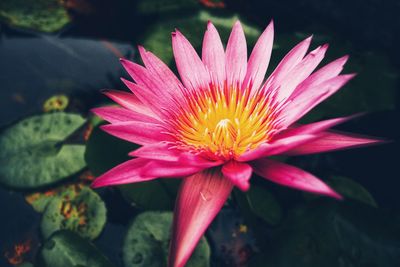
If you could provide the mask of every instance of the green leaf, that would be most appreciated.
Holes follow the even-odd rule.
[[[2,0],[0,3],[0,19],[4,20],[8,23],[13,26],[47,32],[53,32],[59,30],[67,24],[70,20],[66,10],[63,6],[61,1],[55,0],[37,0],[33,1],[29,0]]]
[[[327,182],[333,189],[342,195],[347,198],[353,199],[374,207],[378,207],[376,202],[372,196],[363,186],[356,182],[348,178],[339,176],[335,176],[330,179]]]
[[[115,137],[105,132],[100,129],[101,124],[98,124],[93,130],[87,142],[85,154],[85,159],[91,172],[96,176],[100,175],[112,168],[125,161],[129,159],[128,153],[139,147],[139,146]]]
[[[221,17],[216,17],[205,11],[201,11],[193,15],[176,19],[164,20],[149,28],[145,36],[143,44],[146,49],[151,51],[165,62],[168,64],[172,63],[173,56],[171,44],[171,32],[177,27],[188,39],[195,48],[200,51],[204,33],[207,25],[207,21],[212,21],[217,28],[224,43],[228,39],[231,29],[235,21],[239,19],[239,16]],[[242,21],[242,25],[246,34],[247,42],[250,46],[255,44],[255,42],[260,34],[261,33],[259,29]]]
[[[140,208],[147,210],[172,210],[174,205],[175,197],[178,187],[179,181],[175,179],[156,179],[156,180],[145,182],[130,184],[119,186],[119,188],[124,198],[129,202],[136,205]]]
[[[278,224],[281,220],[282,214],[281,208],[278,202],[275,198],[273,194],[266,189],[258,186],[252,185],[246,195],[251,211],[268,223],[274,225]]]
[[[74,233],[69,231],[58,231],[46,241],[41,250],[40,255],[43,262],[40,266],[49,267],[76,267],[80,266],[91,267],[109,267],[113,266],[106,257],[102,255],[100,251],[91,243],[85,239]]]
[[[43,214],[41,225],[41,231],[45,239],[58,230],[65,229],[73,231],[85,238],[94,239],[99,236],[106,222],[106,208],[104,203],[98,195],[94,191],[87,187],[78,188],[69,189],[62,193],[61,196],[53,198],[47,206]]]
[[[170,230],[172,222],[172,212],[145,212],[138,215],[130,226],[124,242],[123,253],[124,267],[156,267],[167,266],[167,258],[170,236]],[[186,266],[191,267],[205,267],[209,266],[210,249],[205,238],[202,238]]]
[[[35,116],[22,120],[4,131],[0,136],[0,183],[16,188],[35,188],[51,184],[73,175],[85,167],[84,154],[85,147],[83,145],[69,144],[64,144],[65,140],[74,132],[85,123],[85,119],[78,115],[59,112]]]

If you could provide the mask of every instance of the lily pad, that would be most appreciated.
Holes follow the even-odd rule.
[[[167,258],[170,236],[170,230],[172,223],[172,218],[173,214],[170,212],[145,212],[137,216],[131,225],[125,238],[123,250],[124,267],[156,267],[167,266]],[[188,267],[205,267],[209,266],[210,248],[205,238],[202,238],[187,264]]]
[[[94,239],[99,236],[106,222],[106,208],[104,203],[98,195],[94,191],[87,187],[80,189],[78,188],[66,190],[62,195],[51,200],[44,211],[41,223],[41,230],[44,237],[49,237],[52,233],[62,229],[65,229],[73,231],[85,238]]]
[[[377,204],[373,197],[363,186],[356,182],[348,178],[339,176],[335,176],[333,177],[327,181],[329,185],[335,189],[336,191],[342,195],[347,198],[353,199],[374,207],[377,207]]]
[[[30,29],[47,32],[53,32],[59,30],[67,24],[70,20],[67,13],[62,4],[62,1],[56,0],[2,0],[0,3],[0,17],[11,25],[17,27]]]
[[[281,207],[276,199],[272,193],[266,189],[258,186],[251,186],[250,190],[246,194],[246,195],[251,211],[266,222],[270,224],[275,225],[279,223],[281,219],[282,215]]]
[[[239,19],[239,16],[221,17],[216,17],[205,11],[201,11],[191,16],[170,20],[164,20],[149,28],[145,36],[143,45],[148,50],[152,52],[168,64],[172,63],[173,56],[171,42],[171,32],[177,27],[188,39],[194,47],[200,51],[204,33],[206,29],[207,21],[211,20],[218,30],[224,43],[227,41],[233,25],[235,21]],[[253,46],[261,32],[258,28],[241,21],[249,46]]]
[[[0,183],[16,188],[35,188],[51,184],[73,175],[85,167],[84,154],[85,146],[76,144],[64,144],[65,140],[80,127],[85,123],[85,119],[79,115],[60,112],[34,116],[23,120],[5,130],[0,136]]]
[[[52,235],[49,240],[47,240],[42,248],[40,255],[43,262],[40,266],[49,267],[76,267],[80,266],[101,267],[109,267],[113,266],[105,256],[89,241],[70,231],[60,231]]]
[[[72,184],[62,185],[56,188],[53,188],[49,190],[42,192],[37,192],[31,193],[25,196],[25,200],[31,205],[34,210],[40,213],[43,213],[48,204],[55,198],[58,197],[66,197],[73,198],[76,194],[76,190],[78,189],[82,189],[83,185],[83,183],[74,183]]]

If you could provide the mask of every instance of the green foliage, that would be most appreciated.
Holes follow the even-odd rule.
[[[138,148],[138,146],[115,137],[114,137],[100,129],[100,125],[97,120],[97,126],[93,130],[87,142],[85,154],[85,159],[91,172],[96,176],[100,175],[119,164],[129,159],[128,153],[132,151],[136,148]]]
[[[282,216],[282,212],[279,204],[272,193],[264,188],[254,185],[250,187],[250,190],[246,193],[246,197],[250,208],[253,213],[264,220],[266,222],[272,225],[277,225],[280,221]]]
[[[16,188],[36,188],[42,186],[48,185],[61,180],[76,173],[85,167],[84,154],[85,147],[82,145],[68,144],[64,144],[65,140],[86,122],[80,115],[70,114],[60,112],[30,117],[19,122],[4,131],[0,137],[0,183]]]
[[[335,176],[333,177],[327,181],[330,186],[343,196],[347,198],[353,199],[374,207],[378,207],[376,202],[372,196],[363,186],[356,182],[348,178],[339,176]]]
[[[268,251],[268,255],[259,255],[254,258],[251,267],[266,266],[283,267],[296,266],[300,267],[319,266],[333,267],[342,266],[397,266],[400,261],[400,247],[397,241],[400,231],[398,222],[370,207],[347,202],[342,205],[329,201],[321,201],[312,205],[297,208],[291,212],[288,218],[271,241],[272,245],[264,250]]]
[[[85,239],[74,233],[69,231],[60,231],[52,235],[49,240],[46,241],[41,250],[40,255],[43,262],[40,266],[47,267],[76,267],[80,266],[95,267],[111,267],[113,266],[108,260],[94,245]]]
[[[124,198],[129,202],[136,205],[140,208],[148,210],[172,210],[174,205],[175,195],[178,189],[179,180],[171,179],[156,179],[156,180],[145,182],[130,184],[119,186],[119,188]]]
[[[59,30],[67,24],[70,20],[66,11],[62,5],[62,1],[56,0],[2,0],[0,3],[0,19],[4,20],[13,26],[48,32],[53,32]]]
[[[65,229],[73,231],[86,238],[95,239],[102,231],[106,222],[106,208],[104,203],[98,195],[92,190],[86,187],[80,188],[78,187],[67,190],[57,197],[54,197],[47,206],[43,214],[41,225],[41,230],[44,237],[49,237],[52,233],[62,229]]]
[[[124,242],[123,253],[124,267],[158,267],[167,266],[167,256],[170,237],[170,230],[172,222],[172,212],[145,212],[138,215],[130,226]],[[186,266],[191,267],[205,267],[209,266],[210,249],[206,240],[202,238],[196,249]]]

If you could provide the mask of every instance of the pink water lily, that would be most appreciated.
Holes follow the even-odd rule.
[[[186,38],[177,30],[172,33],[172,46],[176,64],[181,80],[157,57],[143,48],[138,47],[144,66],[122,59],[122,64],[135,82],[123,80],[132,93],[111,90],[104,93],[122,107],[104,107],[93,109],[94,113],[111,123],[101,128],[112,135],[143,146],[129,154],[134,158],[99,176],[93,183],[94,187],[149,181],[158,178],[183,177],[175,208],[172,238],[169,257],[169,266],[179,267],[185,265],[199,240],[222,207],[234,185],[244,191],[249,189],[249,182],[253,172],[273,182],[298,189],[340,199],[340,195],[315,176],[298,168],[267,158],[276,155],[302,155],[356,147],[380,142],[380,140],[331,131],[330,128],[351,118],[347,117],[326,120],[304,125],[294,124],[314,107],[337,91],[352,78],[355,74],[340,74],[348,58],[344,56],[313,72],[323,59],[328,46],[323,44],[307,54],[312,37],[301,42],[286,55],[268,78],[264,81],[272,50],[274,30],[272,21],[260,36],[248,60],[245,36],[240,22],[235,22],[225,50],[214,24],[209,22],[204,36],[201,59]]]

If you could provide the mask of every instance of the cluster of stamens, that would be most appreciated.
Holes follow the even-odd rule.
[[[260,90],[255,93],[248,88],[223,86],[223,88],[214,86],[206,90],[191,92],[186,99],[186,103],[174,117],[171,122],[175,130],[174,135],[176,139],[177,147],[197,153],[202,153],[209,157],[228,160],[237,158],[242,154],[247,151],[255,148],[271,139],[272,135],[276,132],[278,122],[276,119],[280,109],[278,104],[274,102],[275,97],[271,91],[264,90]]]

